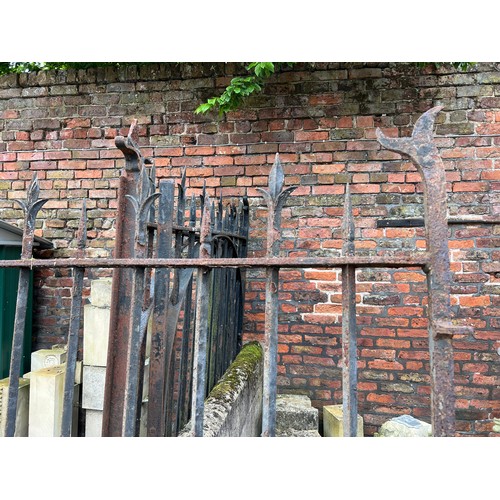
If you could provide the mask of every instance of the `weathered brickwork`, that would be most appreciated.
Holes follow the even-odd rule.
[[[424,228],[377,228],[377,220],[422,216],[421,180],[413,165],[379,146],[374,132],[378,126],[390,136],[409,135],[418,116],[435,105],[445,106],[436,121],[436,141],[445,164],[450,216],[500,215],[500,65],[481,63],[468,72],[422,69],[410,65],[325,63],[299,66],[275,76],[261,95],[252,97],[242,110],[223,117],[194,115],[195,106],[223,89],[238,67],[218,64],[167,64],[0,76],[0,188],[2,219],[19,225],[23,215],[11,200],[22,197],[34,171],[41,179],[41,196],[50,199],[40,213],[37,234],[53,241],[57,249],[51,253],[58,258],[71,255],[83,197],[88,198],[89,232],[88,256],[110,256],[114,243],[114,224],[118,179],[123,160],[113,141],[117,135],[126,135],[131,121],[136,118],[143,153],[155,159],[158,178],[179,178],[184,167],[191,192],[199,193],[204,181],[211,194],[230,196],[248,194],[251,204],[252,229],[251,254],[264,255],[266,209],[255,188],[265,186],[275,154],[279,151],[286,175],[286,184],[299,186],[284,207],[282,255],[338,256],[342,245],[340,230],[345,184],[351,182],[356,229],[356,252],[366,255],[402,250],[425,251]],[[360,269],[357,276],[359,340],[359,400],[367,434],[373,434],[384,420],[405,412],[429,422],[429,360],[427,336],[425,275],[417,269]],[[457,317],[476,328],[473,335],[455,338],[458,433],[462,435],[492,435],[492,417],[500,417],[500,225],[490,224],[450,225],[450,252],[454,276],[452,304]],[[341,403],[341,298],[339,270],[282,270],[279,358],[279,391],[308,394],[316,407]],[[61,341],[66,330],[71,281],[68,271],[42,271],[36,275],[36,346],[42,347]],[[261,339],[264,321],[264,277],[261,271],[248,272],[245,332],[247,340]]]

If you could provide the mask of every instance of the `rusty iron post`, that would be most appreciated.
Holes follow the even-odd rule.
[[[9,382],[5,434],[7,438],[15,435],[19,382],[27,307],[31,268],[21,268],[19,272],[18,290],[13,334],[9,376]],[[32,259],[35,225],[37,213],[48,200],[38,200],[40,189],[36,172],[30,183],[26,202],[19,200],[15,200],[22,208],[25,215],[22,242],[21,259]]]
[[[64,387],[61,433],[61,437],[67,437],[71,436],[71,431],[73,411],[74,387],[76,366],[78,349],[78,337],[80,328],[81,318],[83,284],[85,269],[80,267],[73,267],[73,274],[72,299],[71,306],[70,319],[67,343],[67,354]],[[77,258],[84,258],[87,235],[87,229],[86,200],[83,201],[81,218],[77,235]]]
[[[209,303],[209,294],[211,273],[210,269],[203,267],[198,267],[196,286],[197,287],[196,298],[196,314],[194,348],[193,370],[192,377],[193,381],[192,388],[192,408],[191,413],[192,427],[191,432],[196,437],[203,437],[204,406],[206,375],[208,325]],[[211,255],[210,208],[210,199],[205,195],[202,213],[202,217],[200,231],[200,249],[199,254],[200,258],[207,258]]]
[[[438,106],[427,111],[417,120],[411,137],[399,138],[388,138],[378,128],[376,133],[380,144],[390,150],[410,159],[422,176],[423,180],[425,223],[429,263],[426,267],[429,301],[428,309],[429,315],[429,343],[431,374],[431,408],[433,435],[438,437],[455,436],[454,361],[453,357],[452,336],[470,330],[466,327],[456,327],[451,322],[450,294],[451,278],[448,242],[447,201],[445,170],[437,148],[433,142],[433,128],[436,116],[443,107]]]
[[[351,265],[342,266],[342,356],[343,364],[342,368],[343,406],[343,437],[356,437],[357,433],[357,340],[356,317],[356,296],[355,267]],[[349,257],[354,255],[354,224],[349,183],[346,187],[342,233],[343,239],[343,256]]]
[[[129,329],[130,334],[128,346],[127,357],[126,384],[122,425],[122,436],[131,437],[136,434],[137,421],[140,415],[140,403],[139,398],[140,390],[139,385],[142,380],[141,373],[143,366],[141,366],[141,350],[146,330],[142,322],[145,286],[145,267],[135,267],[133,271],[132,292],[132,308]],[[134,253],[135,258],[144,258],[146,254],[148,241],[147,226],[150,208],[161,193],[150,194],[150,180],[144,167],[141,172],[139,196],[135,197],[127,194],[127,196],[134,208],[136,214],[135,227],[135,246]]]
[[[275,437],[276,419],[277,371],[278,325],[279,303],[278,297],[279,281],[279,266],[267,268],[266,275],[265,320],[263,402],[262,437]],[[278,154],[276,154],[275,160],[269,176],[269,190],[257,188],[263,195],[268,209],[267,242],[266,253],[268,258],[278,256],[281,242],[281,214],[284,204],[296,186],[292,186],[284,189],[284,173]]]
[[[103,413],[102,436],[109,436],[116,437],[121,435],[122,428],[123,408],[125,396],[125,387],[127,356],[127,348],[129,341],[129,328],[132,303],[131,299],[133,272],[131,268],[114,270],[113,274],[110,315],[110,324],[104,398]],[[132,204],[125,201],[127,195],[136,197],[140,172],[143,167],[144,160],[136,143],[137,137],[136,131],[137,121],[133,120],[127,138],[121,136],[115,137],[115,143],[125,156],[125,167],[122,171],[119,182],[118,197],[118,210],[116,220],[116,240],[114,252],[114,258],[121,259],[131,259],[134,255],[134,236],[135,214]]]
[[[167,267],[163,269],[156,269],[155,274],[154,300],[149,372],[149,384],[147,430],[147,436],[161,437],[165,435],[165,384],[167,360],[166,352],[167,340],[167,312],[170,284],[170,271]],[[160,182],[160,192],[158,216],[157,241],[157,258],[170,258],[172,253],[172,234],[174,199],[174,183],[170,180]]]

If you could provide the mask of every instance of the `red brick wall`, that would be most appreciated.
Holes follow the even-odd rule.
[[[389,135],[408,135],[420,114],[435,105],[445,106],[437,118],[435,137],[446,167],[450,215],[500,215],[500,68],[494,64],[481,64],[466,73],[443,69],[423,71],[411,65],[326,63],[297,66],[274,77],[262,95],[251,98],[245,108],[226,117],[194,115],[195,106],[227,85],[237,66],[216,64],[171,64],[16,75],[0,77],[0,182],[2,219],[19,224],[23,216],[11,199],[22,197],[34,170],[41,180],[42,196],[50,199],[40,214],[37,233],[56,243],[55,257],[70,256],[83,197],[89,198],[89,256],[109,256],[113,245],[116,192],[123,157],[113,144],[116,134],[126,135],[132,119],[138,118],[140,141],[144,154],[155,159],[158,177],[178,177],[185,166],[189,185],[197,193],[205,180],[211,194],[230,196],[247,194],[251,200],[252,255],[263,255],[266,211],[255,187],[265,186],[276,151],[280,153],[288,185],[299,185],[284,209],[282,255],[338,255],[341,247],[340,227],[345,182],[352,182],[358,253],[368,255],[405,249],[425,250],[423,228],[377,229],[377,219],[415,217],[422,215],[421,181],[413,165],[381,147],[375,139],[376,126]],[[359,378],[360,408],[368,434],[375,432],[380,424],[396,414],[410,413],[429,422],[429,365],[426,326],[426,282],[419,270],[358,270]],[[458,432],[462,435],[492,435],[492,417],[500,417],[499,360],[500,328],[500,226],[492,224],[450,226],[450,252],[454,274],[453,310],[462,321],[475,327],[474,335],[455,339]],[[315,406],[341,403],[340,303],[339,270],[282,270],[279,360],[279,391],[309,394]],[[65,332],[71,280],[66,271],[37,273],[36,346],[43,347],[60,341]],[[260,339],[263,328],[263,273],[249,272],[245,330],[247,339]]]

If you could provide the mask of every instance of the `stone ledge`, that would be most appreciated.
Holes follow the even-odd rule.
[[[203,437],[234,436],[260,436],[262,407],[262,367],[263,353],[262,348],[258,342],[250,342],[244,346],[219,382],[212,390],[205,402],[203,433]],[[253,407],[260,403],[260,411],[256,412],[254,419],[249,419],[249,409]],[[191,433],[191,421],[185,427],[179,437],[189,437]],[[259,426],[259,431],[255,428]]]
[[[305,395],[287,394],[277,396],[276,407],[276,436],[285,437],[290,436],[319,437],[318,428],[318,410],[312,406],[309,398]]]

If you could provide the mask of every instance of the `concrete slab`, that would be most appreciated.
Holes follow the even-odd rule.
[[[86,305],[84,308],[84,325],[83,348],[83,361],[84,365],[99,366],[103,367],[106,366],[109,334],[110,308],[103,308],[92,305]]]
[[[102,437],[102,424],[103,412],[98,410],[90,410],[88,408],[85,412],[85,437]]]
[[[90,300],[91,304],[95,307],[104,308],[110,308],[111,298],[112,278],[101,278],[92,281],[91,286]]]
[[[50,349],[43,349],[35,351],[31,353],[31,372],[36,371],[43,368],[47,368],[53,366],[60,365],[66,362],[67,356],[67,351],[66,347],[57,346]]]
[[[64,377],[65,369],[64,365],[58,365],[31,372],[30,383],[29,427],[29,437],[51,437],[60,435],[62,414],[64,385]]]
[[[16,418],[16,424],[15,437],[28,437],[29,411],[29,389],[30,383],[29,379],[23,378],[19,378],[19,388],[17,409]],[[9,382],[9,378],[0,380],[0,436],[5,436],[6,418]]]
[[[343,437],[343,405],[329,405],[323,407],[323,437]],[[357,421],[357,437],[364,437],[363,422],[362,417],[358,414]]]
[[[98,366],[85,366],[84,364],[83,371],[82,398],[82,408],[93,410],[103,410],[105,375],[106,368]]]
[[[417,419],[410,415],[402,415],[391,419],[383,424],[376,435],[378,437],[432,437],[432,426],[428,423]]]

